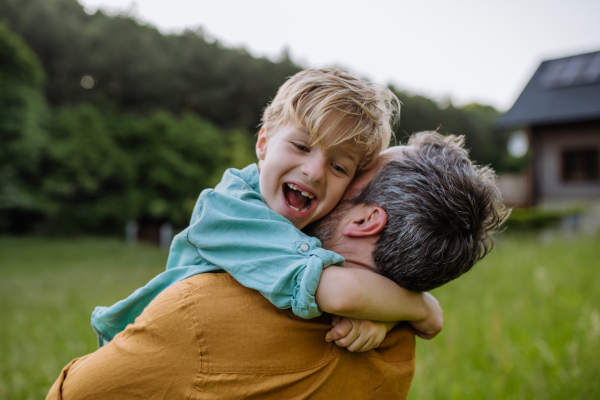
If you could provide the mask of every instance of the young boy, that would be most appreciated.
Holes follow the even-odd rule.
[[[296,315],[306,318],[316,317],[321,311],[341,313],[335,309],[320,310],[314,298],[318,285],[321,292],[328,293],[328,287],[338,286],[337,282],[319,281],[323,268],[333,265],[343,266],[344,261],[341,256],[321,248],[318,240],[302,233],[300,229],[324,216],[333,209],[356,174],[369,168],[379,153],[388,146],[391,135],[391,121],[398,111],[398,99],[387,89],[374,86],[336,69],[304,70],[288,80],[279,90],[275,98],[265,111],[256,146],[259,163],[240,170],[228,169],[218,187],[202,191],[194,210],[190,225],[173,239],[166,270],[126,299],[110,307],[97,307],[92,314],[92,325],[98,336],[100,346],[104,345],[138,316],[154,297],[167,287],[193,275],[206,272],[228,272],[243,285],[257,290],[279,308],[292,308]],[[394,285],[389,299],[403,298],[401,302],[382,302],[380,309],[387,311],[395,321],[437,319],[439,314],[424,295],[407,291]],[[393,324],[364,322],[356,326],[360,332],[349,348],[362,351],[377,347]],[[390,290],[388,285],[381,286],[381,276],[370,273],[361,275],[365,292]],[[347,317],[357,316],[351,309],[341,312]],[[347,297],[355,297],[357,293],[348,293]],[[374,310],[373,316],[381,314]]]

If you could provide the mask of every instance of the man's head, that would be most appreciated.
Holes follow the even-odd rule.
[[[257,155],[259,159],[261,194],[269,207],[292,222],[296,227],[301,228],[329,213],[339,201],[355,174],[372,165],[378,153],[389,145],[392,121],[398,113],[398,101],[388,88],[379,87],[358,79],[339,69],[318,69],[303,71],[292,77],[280,88],[274,100],[267,108],[263,116],[263,127],[260,131],[256,146]]]
[[[407,289],[418,291],[430,290],[453,280],[471,269],[473,265],[490,251],[492,246],[491,235],[508,216],[496,186],[494,172],[488,167],[475,166],[469,159],[467,151],[463,148],[464,138],[451,135],[445,137],[435,132],[422,132],[412,136],[407,146],[391,149],[384,153],[376,171],[367,171],[373,178],[358,178],[359,189],[349,188],[346,198],[331,215],[332,220],[320,222],[321,228],[325,232],[324,246],[335,237],[332,226],[345,230],[345,237],[356,233],[359,225],[368,230],[369,223],[379,227],[372,239],[372,262],[382,274]],[[345,217],[353,213],[362,219]],[[385,218],[384,227],[378,219]],[[375,211],[384,217],[374,215]]]

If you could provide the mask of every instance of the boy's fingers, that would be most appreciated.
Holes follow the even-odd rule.
[[[327,333],[325,338],[326,342],[330,342],[338,340],[346,336],[341,334],[340,333],[340,332],[334,328],[330,330]]]
[[[352,352],[357,352],[361,349],[368,343],[370,339],[365,337],[364,335],[359,335],[357,339],[347,347],[348,350]]]
[[[331,331],[335,332],[339,337],[336,338],[336,340],[341,338],[347,336],[351,330],[352,330],[353,326],[352,322],[347,318],[343,318],[333,327]]]
[[[350,346],[353,342],[347,339],[347,337],[339,340],[336,340],[335,343],[337,345],[340,347],[346,347]]]
[[[373,340],[370,338],[369,338],[360,349],[356,350],[356,352],[364,352],[372,349],[376,347],[374,344]]]
[[[336,344],[341,347],[347,347],[351,345],[357,338],[359,334],[358,330],[357,329],[353,329],[344,337],[340,339],[335,341]]]
[[[428,334],[420,331],[416,331],[415,334],[423,339],[429,340],[436,336],[432,334]]]
[[[329,331],[328,331],[325,337],[325,341],[328,342],[330,342],[334,340],[332,334],[331,330]]]
[[[341,318],[337,323],[326,335],[325,339],[327,342],[336,341],[341,339],[347,336],[352,329],[353,326],[350,320],[346,318]]]

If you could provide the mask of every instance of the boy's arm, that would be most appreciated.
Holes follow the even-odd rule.
[[[387,278],[368,270],[353,268],[341,268],[333,266],[323,270],[320,282],[315,294],[316,301],[321,310],[341,316],[378,321],[411,321],[419,336],[427,339],[431,338],[441,331],[443,324],[443,313],[436,299],[428,293],[419,293],[406,290]]]
[[[422,293],[406,290],[387,278],[367,270],[355,268],[341,268],[332,266],[323,271],[315,296],[318,306],[325,312],[348,317],[381,321],[417,321],[424,320],[428,315],[428,309]]]
[[[188,229],[187,241],[195,247],[199,255],[205,260],[225,270],[244,286],[257,290],[270,301],[279,308],[292,308],[295,314],[304,318],[313,318],[321,313],[315,301],[314,296],[323,269],[331,265],[343,265],[344,259],[336,253],[322,249],[317,239],[306,235],[294,227],[292,223],[269,209],[257,193],[248,191],[236,197],[214,191],[210,191],[200,199],[195,210],[192,223]]]

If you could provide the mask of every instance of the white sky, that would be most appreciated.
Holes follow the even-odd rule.
[[[157,26],[162,32],[180,32],[186,28],[195,29],[201,26],[206,32],[227,46],[244,46],[254,55],[275,58],[287,47],[293,60],[305,67],[337,65],[381,84],[394,83],[398,88],[437,99],[450,97],[456,105],[475,101],[505,110],[511,106],[542,60],[600,50],[600,0],[494,0],[457,0],[451,1],[409,0],[305,0],[301,1],[275,0],[138,0],[79,0],[90,13],[99,7],[112,12],[128,10],[141,21]]]

